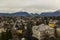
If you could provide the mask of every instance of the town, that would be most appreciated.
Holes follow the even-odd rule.
[[[48,16],[50,17],[38,16],[33,16],[35,17],[31,16],[26,17],[28,16],[1,16],[0,19],[0,40],[60,40],[60,21],[59,17],[60,19],[59,15],[58,17],[53,17],[55,16],[52,17]]]

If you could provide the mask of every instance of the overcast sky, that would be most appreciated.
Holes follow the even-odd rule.
[[[35,13],[45,12],[58,10],[60,9],[60,0],[0,0],[0,12],[9,12],[10,13],[11,12],[24,11]]]

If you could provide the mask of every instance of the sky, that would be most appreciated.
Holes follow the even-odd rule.
[[[60,10],[60,0],[0,0],[0,12],[8,13],[20,11],[24,11],[28,12],[35,13],[48,12],[52,12],[58,10]]]

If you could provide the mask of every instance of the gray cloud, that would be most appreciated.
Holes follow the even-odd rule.
[[[34,13],[37,12],[41,12],[50,11],[54,11],[60,9],[60,5],[58,4],[60,4],[60,0],[0,0],[0,12],[12,12],[21,11],[34,12]]]

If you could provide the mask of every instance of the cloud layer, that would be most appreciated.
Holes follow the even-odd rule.
[[[60,4],[60,0],[0,0],[0,12],[10,12],[8,13],[12,12],[21,11],[25,11],[29,12],[38,13],[48,11],[54,11],[60,9],[60,5],[58,4]]]

